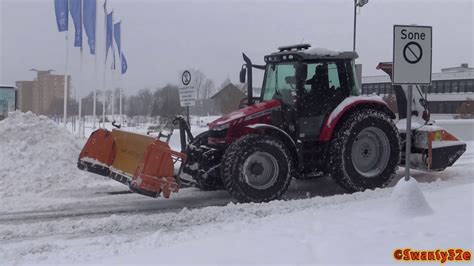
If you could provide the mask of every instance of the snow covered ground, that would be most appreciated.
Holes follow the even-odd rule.
[[[327,177],[312,180],[294,181],[284,200],[261,204],[237,204],[225,191],[203,192],[193,188],[183,189],[169,199],[155,199],[128,193],[127,188],[112,180],[77,170],[76,165],[77,157],[83,141],[45,118],[29,114],[16,113],[0,123],[0,265],[47,264],[134,264],[183,263],[187,264],[206,263],[267,263],[302,264],[335,263],[386,264],[395,263],[392,253],[395,248],[436,249],[461,248],[473,250],[474,141],[468,142],[468,150],[454,166],[443,172],[437,173],[412,172],[433,212],[422,216],[402,215],[398,213],[392,195],[393,187],[360,193],[346,194]],[[175,133],[171,145],[179,147],[178,137]],[[404,172],[400,169],[397,179],[401,178]]]

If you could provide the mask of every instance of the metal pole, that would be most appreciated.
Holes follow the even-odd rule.
[[[66,42],[65,40],[66,46],[66,60],[65,65],[64,84],[64,96],[63,115],[63,123],[64,127],[66,127],[67,119],[67,106],[68,90],[67,92],[68,86],[68,52],[69,54],[68,41],[69,31],[70,30],[66,31]]]
[[[115,71],[116,67],[115,52],[114,48],[113,41],[114,38],[112,38],[112,45],[111,49],[114,60],[113,65],[114,63],[113,69],[111,70],[112,74],[111,77],[112,77],[111,81],[111,85],[112,95],[111,93],[112,98],[111,100],[112,108],[111,113],[112,111],[112,121],[115,121],[115,93],[116,91],[114,87],[115,87]],[[114,20],[112,16],[112,36],[114,35]]]
[[[94,37],[95,41],[94,46],[95,44],[94,64],[95,70],[95,80],[93,96],[93,130],[97,129],[96,128],[96,112],[97,92],[97,87],[99,86],[98,69],[97,53],[98,51],[97,46],[97,42],[98,22],[98,18],[97,14],[98,6],[99,2],[97,0],[96,5],[96,12],[95,31],[95,35]]]
[[[105,112],[106,93],[106,75],[107,49],[107,14],[108,16],[107,12],[105,12],[105,16],[104,25],[105,33],[104,48],[105,46],[104,55],[104,60],[103,79],[103,90],[102,113],[103,111],[102,118],[102,123],[104,129],[105,127],[105,116],[106,110]]]
[[[353,33],[353,49],[354,53],[356,49],[356,23],[357,25],[356,20],[357,16],[356,12],[357,4],[357,0],[354,0],[354,19],[353,28],[354,26]]]
[[[112,111],[112,121],[115,121],[115,95],[116,91],[114,87],[115,87],[115,81],[114,83],[115,73],[115,69],[113,69],[112,72],[112,78],[111,82],[112,94],[111,93],[112,98],[111,100],[112,108],[111,113]]]
[[[119,72],[119,101],[120,99],[119,108],[120,120],[120,124],[123,124],[124,119],[123,119],[122,100],[122,85],[121,83],[123,75],[122,72],[122,58],[123,40],[123,32],[124,34],[123,27],[123,23],[121,23],[121,34],[120,32],[121,37],[120,39],[121,49],[119,57],[119,67],[120,65]]]
[[[78,117],[79,121],[78,126],[78,135],[82,136],[82,130],[81,126],[82,126],[81,122],[82,114],[82,100],[81,91],[83,88],[83,41],[83,37],[85,36],[81,36],[80,58],[80,68],[79,87],[78,94],[79,104]],[[81,23],[83,20],[83,1],[81,1],[81,10],[80,8]]]
[[[189,112],[190,114],[189,110],[189,106],[186,107],[187,118],[187,122],[189,127],[190,127],[190,116]]]
[[[123,124],[123,120],[122,105],[122,88],[119,88],[119,102],[120,100],[119,105],[120,120],[120,124]]]
[[[410,178],[410,170],[411,160],[410,162],[411,154],[411,128],[412,106],[412,85],[408,85],[407,98],[407,108],[406,129],[406,139],[405,146],[406,144],[405,157],[405,181],[408,181]]]

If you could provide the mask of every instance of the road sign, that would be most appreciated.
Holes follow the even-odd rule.
[[[431,84],[432,64],[432,26],[394,25],[393,54],[393,84]]]
[[[180,101],[180,105],[183,107],[194,106],[197,96],[197,92],[195,84],[195,79],[193,73],[194,72],[190,70],[186,70],[181,73],[180,78],[182,86],[179,90]]]

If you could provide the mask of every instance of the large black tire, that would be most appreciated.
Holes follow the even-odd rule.
[[[194,139],[187,147],[186,151],[185,151],[188,156],[187,161],[183,168],[183,172],[191,175],[196,182],[198,188],[207,191],[211,191],[223,189],[222,179],[217,175],[211,173],[203,177],[199,172],[198,169],[192,169],[191,165],[198,163],[198,159],[193,157],[193,153],[190,152],[190,146],[200,147],[200,146],[208,144],[209,131],[205,131],[205,132],[198,134]],[[200,167],[202,168],[208,166],[201,163]],[[213,171],[212,173],[219,173],[219,171]]]
[[[371,109],[362,109],[354,112],[347,119],[343,120],[335,133],[331,144],[330,153],[330,165],[329,169],[332,177],[336,183],[350,192],[361,191],[387,186],[392,180],[398,167],[400,156],[400,142],[398,130],[391,119],[384,113],[380,111]]]
[[[290,185],[293,174],[293,163],[288,151],[284,144],[279,139],[266,135],[251,134],[242,137],[230,145],[223,156],[223,163],[221,167],[221,176],[224,186],[229,193],[241,202],[265,202],[277,199],[285,193]]]

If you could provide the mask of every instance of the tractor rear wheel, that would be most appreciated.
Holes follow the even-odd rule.
[[[384,113],[378,110],[366,109],[356,111],[343,121],[336,132],[331,144],[330,157],[330,169],[331,175],[335,182],[347,190],[353,192],[387,186],[395,176],[395,171],[397,170],[400,157],[400,141],[398,131],[392,120]]]
[[[224,154],[222,167],[221,169],[224,186],[231,195],[241,202],[264,202],[273,200],[278,198],[285,193],[289,186],[293,175],[293,163],[288,151],[284,144],[279,139],[265,135],[250,134],[240,138],[230,145]]]

